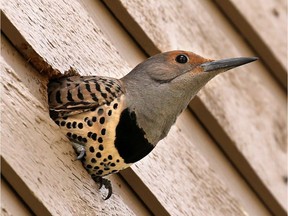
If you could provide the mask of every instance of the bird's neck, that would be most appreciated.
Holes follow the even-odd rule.
[[[145,132],[145,136],[148,141],[154,146],[162,139],[166,136],[169,131],[171,127],[175,122],[178,116],[187,106],[190,101],[195,95],[189,95],[189,96],[173,93],[168,97],[163,97],[153,94],[146,93],[148,91],[136,92],[132,91],[131,93],[127,91],[127,105],[131,111],[135,112],[137,123],[139,127]]]

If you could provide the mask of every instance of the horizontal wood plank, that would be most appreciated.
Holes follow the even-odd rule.
[[[283,180],[287,174],[285,166],[287,156],[286,145],[286,101],[285,93],[260,62],[260,61],[220,76],[211,81],[203,90],[199,92],[198,105],[194,107],[192,102],[191,109],[198,115],[200,119],[237,167],[263,200],[275,214],[283,214],[287,211],[286,194],[287,184]],[[194,0],[188,4],[184,1],[171,2],[163,1],[145,1],[137,2],[128,0],[112,1],[104,1],[147,53],[154,54],[158,50],[165,51],[173,49],[191,50],[203,56],[216,59],[241,56],[253,56],[252,52],[219,11],[211,2]],[[221,143],[221,135],[216,132],[221,129],[229,142]],[[146,37],[138,36],[138,28],[145,32]],[[252,178],[245,170],[255,170]],[[152,45],[147,45],[151,40],[155,48],[148,50]],[[238,151],[230,151],[231,146]],[[218,123],[211,125],[211,120]],[[234,160],[240,156],[242,160]],[[208,114],[213,117],[207,119]],[[124,25],[127,23],[133,24],[135,25]],[[246,163],[237,163],[242,161]]]
[[[16,193],[15,192],[3,177],[2,175],[1,177],[1,215],[4,216],[18,215],[27,216],[32,215],[32,213],[30,210]]]

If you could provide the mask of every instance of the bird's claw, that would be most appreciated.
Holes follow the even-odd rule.
[[[104,185],[107,190],[108,188],[108,193],[106,197],[105,199],[104,197],[104,200],[108,200],[111,197],[112,193],[112,186],[110,180],[103,178],[100,176],[95,176],[97,177],[92,177],[94,181],[100,185],[99,188],[100,189],[101,189],[103,185]]]
[[[83,145],[73,142],[72,143],[72,144],[75,150],[78,154],[77,158],[75,159],[78,160],[82,160],[84,157],[86,153],[85,147]]]
[[[81,151],[77,153],[79,153],[76,159],[78,160],[82,160],[84,157],[86,153],[86,150],[84,148],[84,146],[82,150],[79,150]]]

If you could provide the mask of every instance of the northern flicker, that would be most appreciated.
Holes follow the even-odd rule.
[[[171,51],[153,56],[141,63],[125,76],[120,79],[100,76],[72,76],[50,81],[48,89],[50,116],[56,123],[72,143],[78,154],[77,159],[81,160],[85,168],[96,182],[104,185],[108,190],[107,200],[111,195],[112,189],[110,181],[101,177],[118,172],[130,166],[150,153],[159,141],[165,137],[178,116],[202,87],[211,79],[220,73],[244,64],[257,60],[257,57],[249,57],[233,58],[216,61],[204,58],[191,52],[181,51]]]

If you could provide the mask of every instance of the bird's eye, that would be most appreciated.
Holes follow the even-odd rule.
[[[187,63],[189,59],[188,56],[184,55],[185,54],[181,54],[177,56],[175,60],[176,60],[176,62],[183,64]]]

